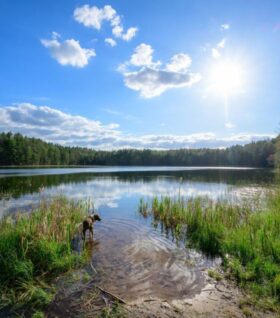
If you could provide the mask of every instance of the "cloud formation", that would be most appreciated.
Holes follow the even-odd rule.
[[[212,57],[216,59],[220,58],[221,56],[221,51],[225,48],[226,42],[226,38],[224,38],[215,46],[217,47],[212,48],[211,53],[212,51]]]
[[[139,28],[135,27],[131,27],[125,30],[122,23],[121,18],[117,13],[117,12],[113,7],[109,5],[105,5],[102,9],[95,6],[90,7],[89,5],[83,5],[85,6],[77,7],[74,11],[74,19],[85,26],[99,30],[101,29],[102,25],[105,21],[109,22],[112,28],[112,34],[115,38],[119,38],[125,41],[130,41],[136,34]]]
[[[118,125],[116,124],[103,125],[98,121],[91,120],[81,116],[76,116],[68,114],[56,109],[46,106],[37,106],[27,103],[19,104],[0,108],[0,129],[3,131],[8,131],[19,132],[31,136],[41,138],[48,141],[63,144],[84,144],[93,145],[97,142],[99,143],[103,140],[114,138],[120,133],[117,131]]]
[[[41,41],[42,45],[49,49],[51,55],[59,64],[64,65],[69,65],[75,67],[81,68],[86,66],[92,57],[96,56],[95,50],[91,49],[81,48],[79,41],[72,39],[65,40],[64,42],[60,42],[59,39],[60,35],[54,31],[53,33],[52,39],[48,40],[49,39],[42,39]]]
[[[65,113],[57,109],[46,106],[38,106],[27,103],[23,103],[0,108],[0,131],[7,131],[18,132],[31,137],[41,138],[47,141],[64,145],[87,147],[98,149],[108,149],[134,148],[141,149],[145,148],[158,149],[167,149],[188,148],[209,147],[213,148],[222,147],[238,144],[244,144],[253,141],[274,137],[276,135],[266,134],[238,134],[227,137],[220,137],[211,132],[204,132],[185,135],[173,135],[169,134],[161,135],[138,135],[125,134],[120,130],[119,125],[114,123],[106,125],[100,122],[80,116]]]
[[[192,62],[191,58],[187,55],[182,53],[178,54],[177,54],[172,57],[170,63],[166,65],[166,69],[171,72],[183,72],[190,66]]]
[[[188,70],[191,64],[191,58],[186,54],[182,53],[176,54],[170,58],[170,62],[165,65],[160,61],[153,62],[153,56],[154,50],[149,44],[142,43],[135,48],[134,52],[131,56],[130,60],[120,65],[118,69],[124,76],[124,82],[127,87],[131,89],[139,92],[142,97],[147,98],[157,97],[167,90],[173,88],[188,87],[199,81],[201,78],[200,74],[196,73],[192,73]]]
[[[130,59],[130,64],[136,66],[149,66],[153,64],[152,60],[153,58],[153,53],[154,51],[151,46],[144,43],[142,43],[136,47]]]
[[[109,44],[112,48],[113,47],[117,45],[116,41],[114,39],[110,38],[106,38],[105,41],[105,43]]]
[[[140,92],[140,95],[146,98],[150,98],[155,97],[160,95],[167,90],[173,88],[178,88],[182,87],[191,86],[200,80],[200,75],[186,72],[183,73],[164,70],[154,69],[149,67],[145,67],[138,71],[134,72],[129,72],[125,74],[124,82],[127,87],[133,90]]]

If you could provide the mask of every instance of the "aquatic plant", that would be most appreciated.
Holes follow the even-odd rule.
[[[280,191],[278,190],[267,195],[265,204],[258,205],[248,201],[236,204],[224,201],[214,201],[206,197],[194,198],[186,200],[181,197],[155,197],[149,205],[144,214],[152,216],[154,225],[160,222],[167,228],[177,232],[182,228],[187,229],[183,232],[186,244],[199,249],[211,256],[221,256],[228,275],[236,280],[239,285],[245,287],[258,296],[271,296],[279,306],[280,299]]]
[[[57,197],[48,202],[42,202],[40,206],[29,213],[18,213],[15,218],[7,216],[0,221],[0,286],[1,290],[0,303],[0,308],[9,307],[19,308],[23,306],[40,309],[50,302],[53,296],[53,290],[49,285],[52,278],[77,266],[84,262],[85,256],[75,253],[71,248],[71,241],[78,229],[77,224],[80,223],[86,214],[87,208],[86,203],[76,202],[69,200],[64,197]]]
[[[147,217],[148,213],[148,205],[143,198],[140,198],[140,201],[138,209],[139,213],[143,215],[141,216]]]

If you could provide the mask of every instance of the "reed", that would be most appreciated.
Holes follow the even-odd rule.
[[[85,257],[74,252],[71,248],[71,241],[78,229],[77,224],[80,223],[86,214],[87,208],[86,203],[76,203],[63,197],[58,197],[49,202],[42,202],[39,207],[33,210],[29,213],[18,213],[15,218],[9,217],[3,218],[0,222],[0,286],[1,290],[0,303],[0,308],[8,307],[19,308],[23,306],[30,308],[41,308],[52,300],[53,294],[53,290],[49,284],[52,278],[73,268],[76,267],[84,262]]]
[[[242,286],[247,288],[257,296],[272,297],[274,302],[279,305],[280,300],[280,190],[267,194],[266,202],[257,208],[253,201],[236,204],[223,201],[214,201],[206,197],[196,198],[186,200],[181,197],[156,197],[150,202],[140,204],[146,207],[144,217],[151,216],[155,224],[161,222],[167,230],[169,229],[176,233],[180,233],[187,244],[199,249],[211,256],[221,256],[228,275],[234,278]]]

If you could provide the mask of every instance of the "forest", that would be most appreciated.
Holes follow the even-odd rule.
[[[122,165],[153,166],[157,165],[162,166],[232,166],[267,167],[273,167],[280,163],[280,135],[275,139],[253,142],[243,146],[237,145],[221,149],[204,148],[194,149],[160,150],[154,150],[146,149],[142,150],[130,149],[125,149],[109,151],[103,151],[79,147],[73,147],[63,146],[46,142],[40,139],[32,138],[24,136],[18,133],[14,134],[10,132],[6,133],[0,133],[0,166],[7,166],[49,165]]]

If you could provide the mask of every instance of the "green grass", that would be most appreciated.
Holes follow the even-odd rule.
[[[237,204],[223,201],[213,201],[206,197],[185,200],[179,196],[175,198],[168,197],[154,198],[147,208],[147,202],[141,200],[138,212],[144,211],[143,217],[152,216],[154,224],[162,223],[167,230],[171,230],[177,236],[186,240],[187,244],[200,250],[211,256],[221,256],[228,275],[236,280],[239,285],[248,289],[257,297],[270,297],[279,309],[280,302],[280,191],[268,194],[262,207],[256,208],[254,202]]]
[[[0,286],[1,290],[0,299],[0,309],[6,307],[17,309],[24,306],[28,308],[37,309],[41,309],[52,300],[54,294],[54,290],[49,284],[53,278],[60,274],[78,266],[84,262],[85,257],[74,252],[71,248],[71,241],[78,229],[77,224],[81,222],[86,214],[87,208],[86,204],[80,203],[76,203],[63,197],[57,197],[48,203],[44,202],[30,213],[18,213],[15,218],[7,217],[3,218],[0,222]]]
[[[121,305],[117,302],[115,302],[111,305],[113,306],[103,308],[102,313],[100,314],[98,318],[123,318],[127,317],[127,316]]]
[[[208,272],[208,276],[216,280],[217,281],[223,280],[221,279],[223,278],[222,275],[220,273],[212,269],[209,269]]]
[[[33,313],[35,314],[32,315],[32,318],[44,318],[45,316],[43,312],[41,311],[37,311]]]

